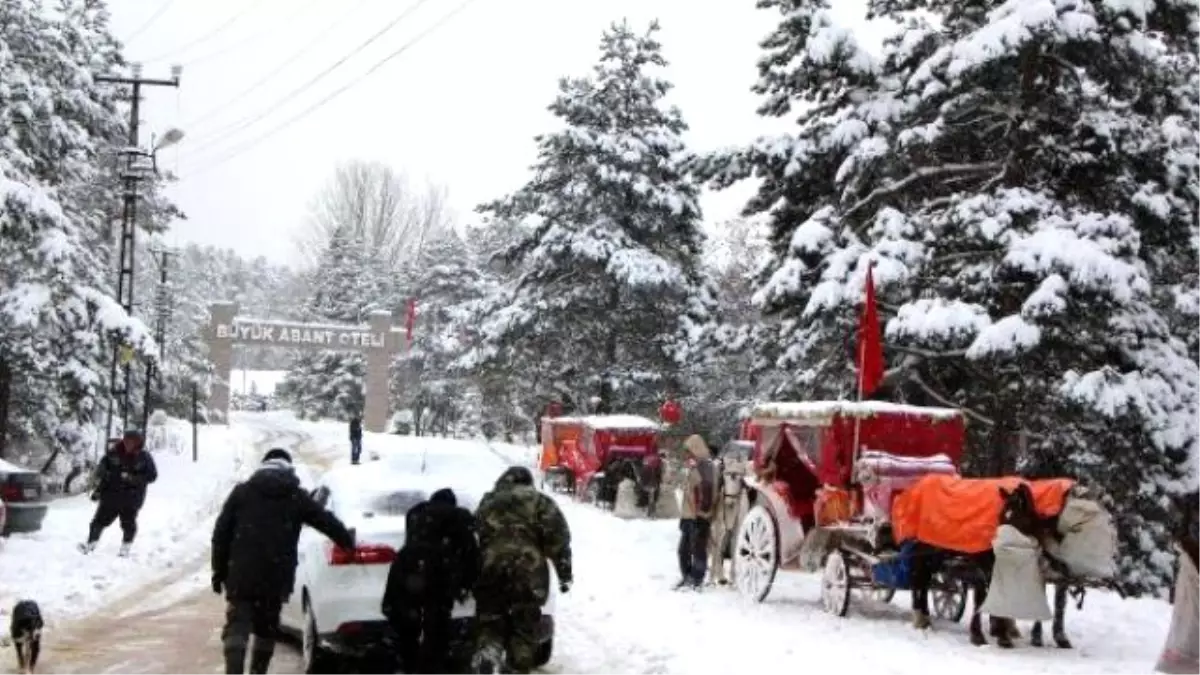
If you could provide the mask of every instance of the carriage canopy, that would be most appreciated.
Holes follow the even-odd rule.
[[[750,426],[756,438],[755,464],[759,466],[778,457],[780,447],[786,443],[818,484],[844,486],[852,482],[855,451],[854,444],[857,425],[859,450],[879,450],[901,457],[924,458],[943,455],[957,466],[965,443],[965,420],[961,410],[916,406],[877,401],[815,401],[811,402],[778,402],[758,404],[751,409]]]

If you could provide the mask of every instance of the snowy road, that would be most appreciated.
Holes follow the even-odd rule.
[[[1152,668],[1169,620],[1170,607],[1157,599],[1121,601],[1107,594],[1091,593],[1082,612],[1070,609],[1067,626],[1076,650],[1034,649],[1023,643],[1011,651],[969,645],[964,623],[921,634],[908,626],[907,595],[901,592],[890,606],[874,605],[857,598],[848,618],[830,617],[820,609],[818,580],[811,575],[781,574],[770,599],[765,604],[748,604],[726,589],[709,589],[702,593],[674,593],[676,523],[620,520],[593,508],[559,498],[573,531],[576,585],[559,601],[554,655],[544,673],[650,673],[733,672],[752,667],[771,669],[787,664],[834,663],[875,673],[1094,673],[1147,672]],[[220,672],[222,602],[208,590],[207,556],[194,555],[171,574],[83,620],[56,628],[47,639],[44,673],[145,673]],[[420,439],[368,434],[365,450],[383,454],[388,461],[446,471],[460,481],[489,483],[504,469],[505,461],[528,462],[521,450],[443,439]],[[260,438],[253,452],[257,454],[269,444],[289,445],[311,465],[327,465],[346,451],[343,426],[297,422],[277,414],[245,419]],[[298,672],[298,660],[293,650],[280,648],[271,672]],[[211,531],[210,513],[196,517],[196,530]]]
[[[146,585],[139,587],[84,618],[53,627],[46,635],[39,671],[45,673],[198,673],[223,671],[220,631],[225,603],[209,589],[209,558],[206,550],[178,563],[172,572]],[[319,462],[304,434],[293,431],[260,429],[252,453],[259,457],[268,447],[288,447],[311,462]],[[298,673],[299,659],[293,650],[281,649],[271,672]],[[211,532],[211,521],[215,513],[195,514],[196,529],[204,533]]]

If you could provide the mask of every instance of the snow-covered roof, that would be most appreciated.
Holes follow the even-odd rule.
[[[25,468],[4,460],[0,458],[0,472],[9,473],[37,473],[32,470]]]
[[[657,430],[661,428],[659,424],[645,417],[635,415],[620,414],[616,415],[598,415],[586,416],[580,419],[584,424],[594,429],[603,430],[625,430],[634,429]]]
[[[852,417],[870,417],[880,414],[897,414],[927,417],[937,419],[954,419],[962,416],[961,411],[956,409],[918,406],[881,401],[807,401],[805,402],[769,402],[759,403],[752,407],[751,418],[761,420],[783,420],[788,419],[811,420],[825,420],[838,415]]]
[[[659,430],[659,424],[643,416],[623,414],[615,415],[567,416],[562,417],[548,418],[552,424],[564,424],[585,425],[597,430]]]

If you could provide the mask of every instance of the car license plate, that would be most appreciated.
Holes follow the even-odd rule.
[[[27,499],[36,499],[38,495],[38,492],[36,488],[25,488],[23,491],[24,497]]]

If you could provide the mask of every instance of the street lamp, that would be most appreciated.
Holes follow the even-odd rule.
[[[153,153],[164,148],[174,145],[180,142],[184,136],[184,132],[177,128],[172,128],[164,133],[162,137],[153,142],[151,153]]]

